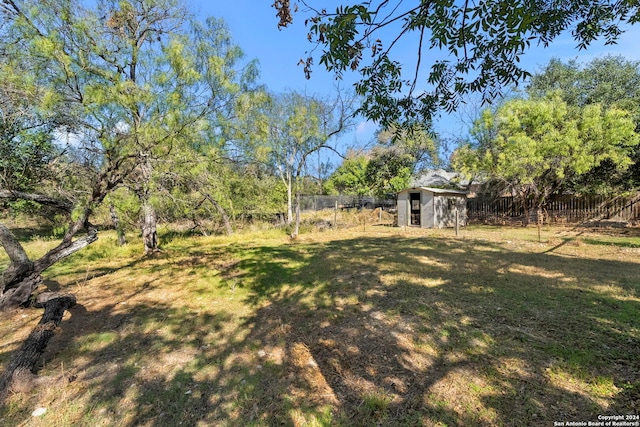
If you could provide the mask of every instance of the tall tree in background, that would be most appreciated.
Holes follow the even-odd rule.
[[[370,153],[371,157],[366,169],[366,179],[373,193],[379,197],[387,197],[392,194],[405,189],[409,184],[412,176],[430,167],[438,164],[438,143],[434,134],[423,124],[418,123],[405,127],[400,127],[393,125],[376,134],[378,144]]]
[[[365,172],[365,178],[371,191],[375,196],[385,198],[408,187],[413,171],[416,162],[414,157],[410,154],[404,151],[399,147],[390,146],[392,147],[377,146],[370,153],[371,158],[367,164]]]
[[[587,63],[580,63],[575,59],[564,62],[557,58],[553,59],[538,72],[531,76],[525,91],[533,98],[543,98],[552,92],[558,92],[563,100],[569,105],[581,107],[591,104],[600,103],[629,111],[636,122],[640,125],[640,62],[628,60],[621,56],[608,55],[603,57],[596,58]]]
[[[371,190],[368,185],[366,178],[366,172],[369,161],[369,155],[351,152],[346,155],[344,160],[340,166],[333,172],[325,183],[324,187],[324,191],[333,195],[341,195],[339,194],[362,196],[371,194]]]
[[[558,59],[551,60],[540,72],[533,75],[527,87],[527,92],[530,97],[537,99],[546,97],[550,92],[557,92],[568,105],[580,108],[593,104],[599,103],[605,106],[611,106],[628,111],[635,124],[636,131],[640,133],[640,62],[628,60],[619,56],[605,56],[583,64],[573,60],[564,63]],[[605,160],[588,172],[583,174],[571,183],[575,191],[606,194],[640,188],[640,146],[632,154],[633,164],[628,168],[620,168],[610,160]]]
[[[343,163],[331,176],[328,182],[327,191],[358,195],[372,194],[381,197],[386,197],[403,189],[408,186],[412,176],[430,167],[438,164],[437,148],[438,144],[437,139],[427,127],[421,124],[417,124],[409,128],[400,128],[395,126],[379,131],[376,136],[377,144],[368,152],[350,155]]]
[[[273,3],[279,19],[278,26],[285,27],[293,23],[295,11],[305,15],[309,41],[315,45],[308,58],[302,61],[306,75],[310,77],[314,61],[340,76],[347,70],[357,70],[360,75],[355,91],[365,99],[360,111],[367,117],[386,127],[397,122],[431,122],[434,113],[441,109],[452,112],[466,95],[473,92],[482,94],[483,99],[490,100],[501,94],[502,89],[522,82],[529,74],[519,63],[521,57],[533,43],[548,45],[561,34],[571,32],[578,48],[585,48],[596,39],[602,38],[607,43],[614,43],[623,31],[640,20],[640,6],[634,1],[603,0],[594,2],[579,0],[564,1],[487,0],[476,2],[448,0],[444,1],[416,0],[409,2],[383,0],[362,2],[345,2],[334,9],[328,9],[322,2],[309,0],[292,1],[278,0]],[[400,45],[414,47],[415,60],[411,63],[398,59],[395,50]]]
[[[393,125],[378,132],[376,136],[377,143],[382,147],[392,147],[402,153],[409,156],[413,159],[413,163],[411,167],[411,173],[416,174],[429,168],[434,167],[439,165],[440,161],[438,157],[439,142],[436,135],[424,124],[419,123],[408,127],[400,127]]]
[[[556,94],[543,99],[530,100],[518,99],[507,101],[494,112],[486,111],[476,123],[476,133],[485,137],[477,144],[463,146],[456,152],[454,166],[468,176],[482,174],[486,178],[497,180],[503,183],[503,188],[512,191],[525,211],[525,226],[529,218],[528,206],[541,211],[551,195],[561,190],[568,181],[589,171],[608,160],[623,170],[631,164],[631,154],[640,141],[640,136],[635,131],[635,125],[627,112],[614,107],[605,108],[600,104],[591,104],[579,109],[569,106]]]
[[[340,94],[333,100],[329,101],[293,92],[278,95],[274,95],[263,103],[259,111],[251,113],[255,120],[246,123],[259,123],[247,134],[247,143],[258,145],[245,146],[246,152],[269,165],[279,177],[286,189],[287,197],[287,224],[295,222],[293,237],[297,236],[299,224],[299,189],[310,160],[311,155],[325,149],[337,151],[331,144],[333,138],[352,126],[353,108],[353,99],[343,99]]]

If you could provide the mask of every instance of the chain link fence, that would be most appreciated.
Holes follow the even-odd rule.
[[[301,196],[301,211],[305,212],[314,211],[319,211],[327,209],[372,209],[381,208],[386,211],[390,211],[396,209],[396,198],[388,198],[384,199],[367,196],[344,196],[346,195],[331,196],[305,195],[307,196]]]

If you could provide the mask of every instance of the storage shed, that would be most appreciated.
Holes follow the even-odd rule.
[[[426,228],[432,228],[455,227],[456,223],[456,214],[457,212],[458,225],[462,226],[466,225],[467,212],[466,201],[467,194],[465,191],[424,187],[415,187],[400,191],[397,196],[397,204],[398,226],[412,226]]]

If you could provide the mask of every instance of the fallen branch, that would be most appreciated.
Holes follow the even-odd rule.
[[[14,354],[5,371],[0,377],[0,401],[4,399],[9,391],[24,392],[31,390],[34,385],[36,368],[49,342],[54,335],[56,329],[60,323],[65,311],[76,304],[76,298],[73,294],[50,293],[44,293],[37,296],[36,306],[44,307],[44,312],[40,321],[27,338],[20,349]]]

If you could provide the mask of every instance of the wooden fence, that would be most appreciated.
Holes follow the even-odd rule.
[[[640,192],[633,197],[625,198],[608,198],[596,196],[577,197],[573,196],[562,196],[549,201],[546,205],[544,210],[545,220],[556,222],[579,223],[579,222],[600,221],[632,222],[640,221]],[[469,221],[491,221],[520,220],[524,219],[525,210],[519,200],[512,197],[494,197],[481,196],[468,199],[467,208],[467,213]],[[537,222],[537,210],[529,205],[530,222]]]

